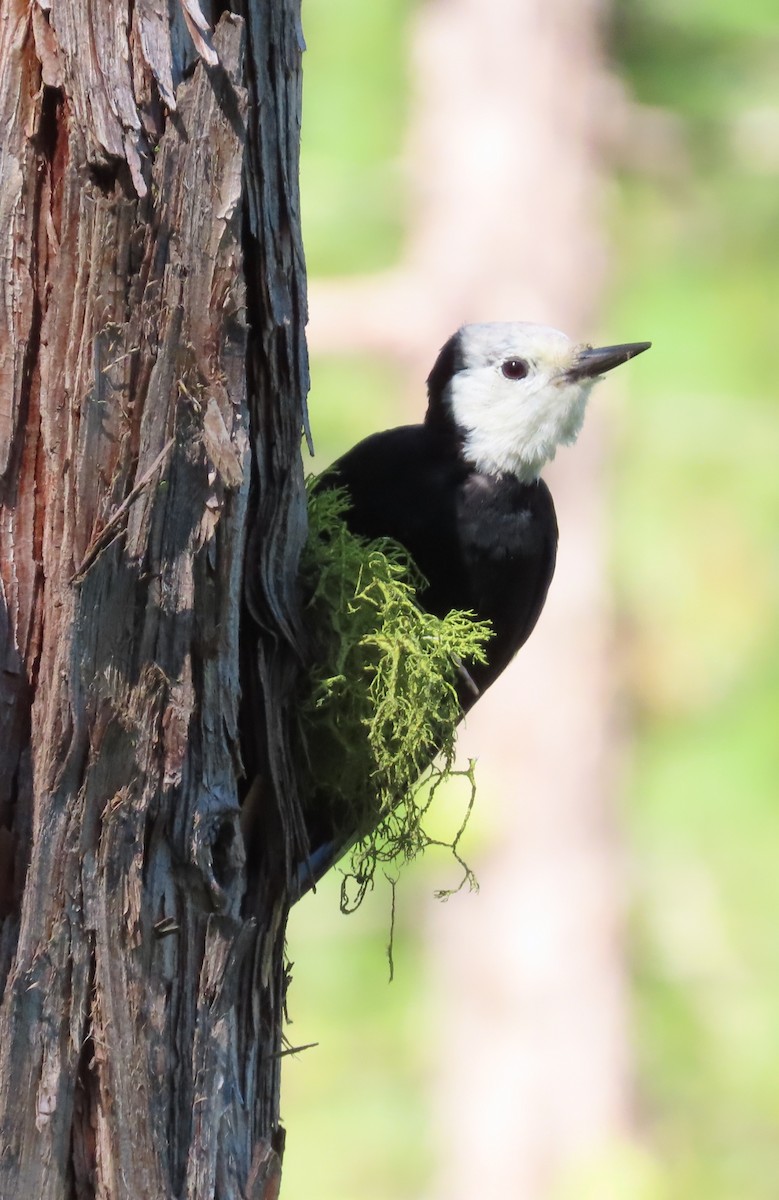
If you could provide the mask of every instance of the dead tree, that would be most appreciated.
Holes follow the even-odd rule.
[[[216,4],[206,20],[197,2],[1,0],[0,10],[0,995],[0,1196],[11,1198],[265,1198],[277,1195],[279,1176],[278,1082],[284,985],[285,884],[299,826],[284,737],[298,630],[294,581],[305,524],[299,446],[306,388],[305,291],[297,190],[302,41],[297,0],[244,0],[234,12]],[[243,756],[261,773],[250,902],[238,805]],[[239,738],[240,663],[251,677],[254,707]]]

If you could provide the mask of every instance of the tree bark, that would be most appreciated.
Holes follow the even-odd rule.
[[[214,33],[194,0],[172,10],[151,0],[2,2],[0,24],[0,678],[0,1195],[5,1198],[272,1197],[278,1193],[282,1136],[278,1115],[287,869],[302,836],[284,731],[299,628],[294,583],[305,522],[299,443],[306,391],[305,286],[297,198],[301,38],[297,0],[248,0],[240,13],[213,13]],[[262,774],[260,836],[253,844],[251,904],[239,820],[239,785],[244,751]],[[261,705],[238,733],[242,663]],[[253,526],[244,588],[247,522]]]

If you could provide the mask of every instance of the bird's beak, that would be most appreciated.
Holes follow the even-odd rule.
[[[564,373],[564,378],[569,381],[575,381],[597,377],[643,352],[652,346],[650,342],[641,342],[594,348],[588,347],[579,351],[573,365]]]

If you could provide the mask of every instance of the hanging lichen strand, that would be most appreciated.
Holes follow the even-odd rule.
[[[391,870],[433,844],[448,846],[462,866],[465,880],[472,882],[472,875],[458,854],[457,846],[473,803],[473,764],[465,771],[454,771],[456,727],[462,714],[455,683],[463,662],[483,661],[490,628],[467,613],[454,611],[442,619],[423,611],[415,600],[422,577],[404,549],[390,539],[367,541],[350,533],[341,517],[349,500],[341,490],[309,494],[310,533],[300,569],[307,598],[305,618],[313,664],[299,708],[301,787],[315,827],[322,819],[352,857],[342,885],[341,906],[347,912],[357,907],[372,884],[379,864]],[[455,774],[466,775],[471,787],[464,820],[452,841],[443,843],[426,833],[422,823],[440,783]]]

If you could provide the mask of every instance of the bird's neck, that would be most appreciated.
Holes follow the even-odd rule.
[[[431,389],[428,419],[456,448],[461,459],[485,475],[514,477],[521,483],[531,483],[538,479],[544,466],[554,459],[558,446],[572,444],[580,431],[591,386],[557,384],[527,391],[516,398],[497,393],[481,381],[461,378],[462,374],[456,376],[436,395]]]
[[[537,481],[545,465],[555,457],[556,445],[548,442],[539,442],[532,439],[520,443],[492,438],[477,430],[466,433],[462,437],[460,454],[478,473],[490,476],[508,477],[522,484],[531,484]]]
[[[450,408],[441,395],[429,383],[429,401],[423,424],[434,440],[437,448],[443,454],[461,459],[465,435],[465,431],[458,427],[452,416]]]
[[[554,447],[550,455],[548,446],[536,450],[533,446],[520,447],[518,454],[516,445],[508,445],[493,437],[481,437],[459,426],[454,419],[448,403],[431,392],[430,399],[424,422],[426,428],[434,439],[439,452],[443,455],[456,458],[462,463],[464,468],[489,477],[513,479],[522,484],[533,484],[539,479],[541,470],[550,457],[554,457]]]

